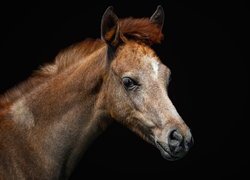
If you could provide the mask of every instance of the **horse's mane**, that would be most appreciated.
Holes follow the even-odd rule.
[[[38,70],[34,72],[32,76],[27,80],[16,87],[7,92],[3,97],[0,97],[0,108],[5,106],[6,104],[10,104],[22,95],[30,92],[33,88],[38,86],[44,82],[57,74],[58,74],[77,62],[78,62],[102,47],[106,45],[102,40],[98,39],[96,40],[88,39],[82,42],[72,45],[58,53],[53,62],[50,64],[45,65]],[[150,45],[156,43],[160,43],[163,38],[163,34],[162,33],[158,26],[154,24],[147,18],[136,19],[132,18],[128,18],[124,19],[121,19],[119,23],[121,32],[126,39],[130,39],[144,43]]]

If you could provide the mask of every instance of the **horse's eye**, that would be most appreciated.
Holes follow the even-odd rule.
[[[132,79],[128,77],[124,77],[122,80],[124,87],[128,90],[132,90],[136,88],[137,87],[137,83]]]

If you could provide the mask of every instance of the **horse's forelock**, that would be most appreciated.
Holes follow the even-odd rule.
[[[162,42],[163,36],[161,29],[155,24],[151,22],[149,18],[143,18],[137,19],[131,18],[127,18],[125,19],[121,19],[119,23],[121,32],[127,39],[131,39],[143,42],[150,45],[158,43]]]

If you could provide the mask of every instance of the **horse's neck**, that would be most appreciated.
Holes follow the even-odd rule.
[[[99,93],[102,85],[102,68],[94,66],[86,60],[87,67],[83,64],[74,66],[46,82],[16,101],[11,107],[11,114],[12,120],[23,130],[27,136],[27,141],[34,151],[39,155],[45,166],[52,169],[56,169],[66,171],[66,175],[68,175],[79,157],[96,135],[101,132],[104,119],[106,115],[100,99],[103,99],[102,95]],[[96,59],[92,62],[99,60]]]

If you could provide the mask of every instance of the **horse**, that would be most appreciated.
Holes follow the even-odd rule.
[[[0,99],[0,179],[68,179],[82,156],[91,142],[107,128],[113,122],[120,123],[157,148],[165,159],[172,161],[182,158],[189,150],[193,143],[193,139],[190,129],[185,123],[179,114],[168,96],[167,89],[171,72],[169,68],[163,64],[151,46],[161,42],[163,38],[164,10],[160,5],[150,18],[129,18],[119,19],[110,5],[105,11],[101,20],[101,39],[87,39],[71,46],[59,52],[52,63],[44,65],[28,79],[13,89],[6,92]]]

